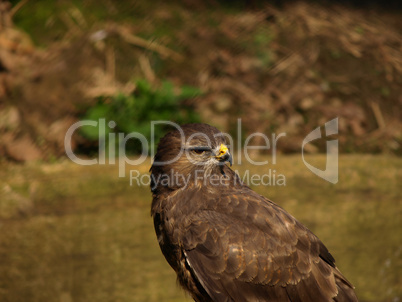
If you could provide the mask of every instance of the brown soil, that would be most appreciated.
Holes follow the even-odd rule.
[[[133,76],[142,77],[157,86],[161,79],[168,78],[177,85],[188,84],[201,88],[204,94],[197,99],[197,109],[203,120],[231,133],[235,132],[237,119],[241,118],[246,133],[288,133],[278,148],[284,152],[298,152],[303,139],[309,132],[333,118],[339,117],[339,136],[341,152],[387,152],[401,154],[402,134],[402,42],[400,14],[396,13],[354,9],[337,6],[326,7],[298,2],[279,9],[271,6],[262,9],[228,13],[221,9],[193,11],[188,5],[170,7],[163,4],[150,8],[147,18],[138,23],[117,22],[104,22],[85,27],[70,15],[59,16],[67,25],[63,38],[42,49],[32,43],[30,37],[13,25],[11,6],[6,2],[0,2],[0,155],[4,158],[19,161],[46,159],[64,156],[64,136],[68,128],[102,95],[113,95],[120,91],[131,93],[136,87],[128,80]],[[179,18],[182,25],[165,36],[151,41],[140,36],[152,36],[152,32],[163,23],[170,23]],[[310,152],[325,151],[325,140],[310,148]],[[74,146],[86,144],[85,139],[77,135],[74,139]]]

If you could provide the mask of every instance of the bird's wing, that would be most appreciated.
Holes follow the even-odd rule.
[[[333,258],[321,241],[305,227],[283,209],[251,190],[243,192],[235,192],[221,195],[219,200],[207,200],[207,206],[190,217],[191,222],[183,234],[182,241],[184,252],[188,265],[197,279],[214,301],[331,301],[338,293],[337,278],[342,278],[347,287],[351,287],[335,267]]]

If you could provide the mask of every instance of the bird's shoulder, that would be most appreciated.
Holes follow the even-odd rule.
[[[335,283],[330,266],[334,267],[334,260],[326,248],[317,237],[291,215],[276,204],[244,186],[239,188],[230,190],[224,190],[219,194],[197,194],[193,196],[203,205],[186,217],[187,222],[179,232],[181,236],[179,240],[184,250],[188,262],[200,280],[213,280],[223,282],[227,280],[234,280],[240,284],[245,283],[259,285],[281,286],[294,285],[310,277],[318,269],[322,270],[321,274],[328,278],[328,286],[333,287]]]

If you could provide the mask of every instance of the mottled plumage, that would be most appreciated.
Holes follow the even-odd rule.
[[[301,301],[357,301],[353,287],[335,266],[335,260],[320,240],[302,224],[280,207],[268,199],[258,194],[242,183],[236,174],[224,162],[231,159],[228,150],[224,149],[225,139],[216,128],[203,124],[190,124],[182,127],[184,137],[177,131],[170,132],[160,142],[151,171],[153,180],[151,186],[153,195],[152,212],[155,229],[161,249],[168,262],[176,272],[180,283],[192,296],[195,301]],[[184,181],[160,181],[165,177],[177,175]],[[220,179],[212,184],[213,178]]]

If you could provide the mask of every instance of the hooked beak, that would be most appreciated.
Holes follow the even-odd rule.
[[[230,163],[230,166],[232,166],[232,156],[229,151],[226,145],[222,144],[221,144],[219,148],[218,154],[215,158],[219,160],[221,163],[226,162],[226,161]]]

